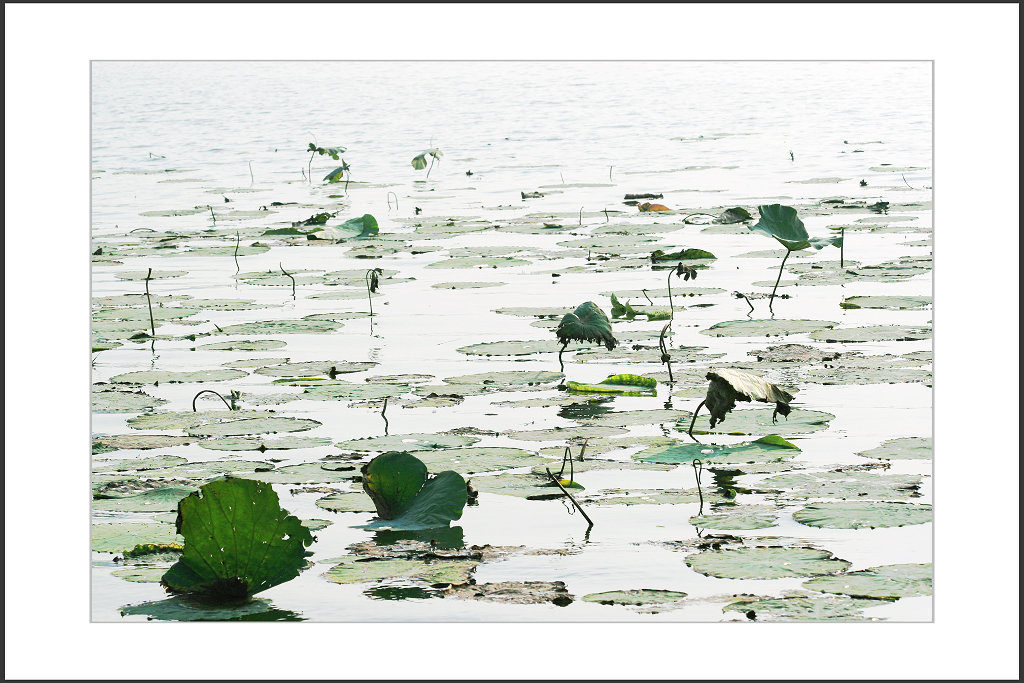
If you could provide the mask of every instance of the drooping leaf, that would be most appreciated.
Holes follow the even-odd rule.
[[[735,408],[737,400],[747,402],[754,400],[768,403],[775,402],[776,406],[773,421],[776,413],[786,416],[790,413],[789,403],[794,398],[791,393],[755,374],[746,371],[724,368],[708,372],[706,376],[710,383],[705,403],[711,414],[711,425],[713,429],[716,423],[724,421],[726,414]]]
[[[369,214],[364,214],[363,216],[350,219],[338,226],[326,229],[322,232],[327,235],[332,236],[336,233],[339,238],[346,238],[364,239],[373,237],[379,234],[379,227],[375,218]]]
[[[757,224],[747,227],[751,230],[763,233],[776,239],[791,251],[797,251],[811,247],[819,249],[830,244],[841,246],[843,238],[839,235],[825,238],[810,238],[808,233],[802,221],[798,218],[796,208],[779,204],[759,205],[760,218]]]
[[[224,598],[243,598],[260,592],[296,577],[305,563],[305,548],[312,544],[313,537],[299,519],[280,507],[278,496],[269,484],[245,479],[227,479],[210,482],[179,502],[176,529],[186,539],[181,559],[164,574],[162,584],[170,590]]]
[[[363,466],[363,489],[373,500],[380,518],[387,520],[396,518],[408,509],[428,478],[427,468],[419,459],[407,452],[397,452],[393,451],[382,454]]]
[[[326,175],[324,176],[323,181],[330,183],[336,183],[342,181],[345,177],[345,173],[349,171],[351,167],[344,161],[342,165],[334,169]]]
[[[610,321],[603,311],[594,303],[588,301],[577,307],[573,312],[565,314],[556,329],[556,334],[559,342],[566,344],[571,341],[603,343],[609,351],[615,348],[617,341],[613,335]]]
[[[640,313],[634,307],[630,305],[628,301],[622,304],[613,292],[610,297],[611,299],[612,306],[611,310],[612,318],[616,319],[624,316],[628,321],[633,319]]]
[[[443,155],[442,151],[436,147],[421,153],[412,159],[412,165],[414,169],[419,170],[426,168],[428,164],[426,160],[427,156],[432,156],[435,160],[439,160]]]

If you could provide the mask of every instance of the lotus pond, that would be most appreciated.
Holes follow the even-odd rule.
[[[932,617],[932,449],[930,72],[925,64],[647,63],[642,74],[687,97],[643,102],[629,92],[638,64],[445,63],[442,78],[423,63],[97,63],[94,67],[92,189],[92,617],[94,621],[929,621]],[[252,553],[260,542],[291,558],[228,600],[197,594],[199,553]],[[199,520],[231,529],[229,548],[201,546]],[[741,88],[758,110],[728,106],[726,87]],[[252,501],[257,523],[229,515]],[[417,476],[392,487],[396,463]],[[883,93],[874,86],[880,76],[906,84]],[[249,559],[220,579],[247,577]]]

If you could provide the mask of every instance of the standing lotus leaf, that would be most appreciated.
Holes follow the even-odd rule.
[[[305,565],[306,548],[313,543],[313,537],[301,521],[280,506],[279,499],[270,484],[246,479],[225,479],[210,482],[179,501],[176,529],[185,539],[184,549],[180,560],[163,575],[161,582],[168,590],[219,599],[242,599],[295,578]]]
[[[789,404],[796,390],[788,391],[767,381],[758,375],[746,371],[724,368],[708,372],[706,376],[710,383],[707,395],[694,413],[689,432],[692,436],[693,425],[700,407],[706,405],[711,415],[710,425],[713,429],[717,422],[724,422],[726,414],[734,409],[737,400],[747,402],[754,400],[767,403],[777,403],[772,418],[775,423],[777,414],[788,416],[791,410]]]
[[[560,370],[565,371],[560,356],[571,341],[603,343],[608,350],[613,350],[617,343],[612,333],[611,323],[606,314],[594,303],[588,301],[578,306],[573,312],[565,314],[556,329],[557,340],[563,344],[559,352]]]
[[[467,484],[464,478],[453,470],[446,470],[429,479],[425,464],[409,452],[389,452],[378,456],[363,466],[363,488],[373,501],[380,521],[369,524],[369,528],[387,526],[396,529],[411,530],[447,527],[450,521],[459,519],[468,500]]]

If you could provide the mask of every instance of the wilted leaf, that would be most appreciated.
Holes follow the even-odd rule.
[[[762,377],[746,371],[722,368],[708,372],[706,378],[711,382],[704,402],[711,414],[711,425],[713,429],[716,423],[724,421],[726,414],[735,408],[736,400],[748,402],[752,400],[768,403],[775,402],[776,406],[773,416],[774,423],[776,414],[788,415],[790,411],[789,403],[793,398],[792,394],[778,386],[766,381]]]
[[[556,329],[556,334],[560,343],[567,344],[572,341],[603,343],[609,351],[614,349],[617,343],[612,333],[610,321],[603,311],[594,303],[588,301],[577,307],[573,312],[565,314],[561,321]]]
[[[758,223],[752,226],[748,226],[750,230],[760,232],[776,239],[792,252],[812,247],[819,249],[830,244],[841,247],[843,239],[841,235],[825,238],[810,238],[808,233],[803,223],[797,216],[796,208],[778,204],[759,206],[760,218]]]

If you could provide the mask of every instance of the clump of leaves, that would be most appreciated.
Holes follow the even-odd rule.
[[[751,213],[741,207],[735,207],[726,210],[717,218],[712,222],[719,224],[731,224],[748,221],[752,219]]]
[[[802,221],[798,218],[796,208],[778,204],[759,206],[760,218],[758,223],[747,228],[775,238],[788,250],[780,266],[779,274],[771,295],[769,305],[771,311],[774,298],[783,270],[786,260],[791,252],[806,249],[810,247],[818,250],[830,244],[841,248],[844,239],[842,235],[822,238],[811,238],[808,233]]]
[[[628,320],[633,320],[640,312],[635,309],[628,301],[622,304],[613,292],[611,295],[611,304],[612,302],[611,314],[613,319],[624,317]]]
[[[612,334],[611,323],[606,314],[594,303],[589,301],[580,305],[572,312],[565,314],[556,329],[556,335],[562,346],[559,352],[560,371],[564,373],[564,365],[562,361],[562,354],[570,342],[574,341],[604,344],[608,350],[613,350],[618,342]]]
[[[468,499],[467,484],[461,475],[451,470],[444,471],[433,477],[429,477],[426,465],[410,453],[391,451],[378,456],[362,467],[363,489],[372,499],[379,518],[387,522],[387,526],[398,529],[423,529],[447,527],[451,521],[459,519]]]
[[[306,549],[315,540],[299,519],[281,508],[278,497],[269,483],[245,479],[225,479],[210,482],[178,502],[176,532],[186,538],[181,559],[162,576],[161,583],[167,590],[220,600],[240,600],[295,578],[305,565]]]
[[[430,167],[428,168],[426,178],[429,178],[429,174],[435,161],[439,161],[443,154],[439,148],[431,148],[433,149],[426,150],[413,158],[412,163],[413,168],[417,170],[421,170],[428,167],[426,159],[429,155],[430,159]]]
[[[328,183],[337,183],[344,179],[346,184],[345,189],[346,193],[350,177],[350,165],[348,164],[342,159],[342,165],[334,169],[326,175],[323,180]]]
[[[706,405],[711,415],[711,428],[718,422],[723,422],[727,413],[734,409],[737,401],[748,402],[752,400],[769,403],[774,402],[776,406],[772,416],[775,423],[777,414],[788,416],[791,411],[789,404],[796,390],[787,390],[765,380],[756,374],[741,370],[723,369],[709,371],[706,376],[710,383],[707,395],[694,412],[689,431],[691,438],[694,423],[700,408]]]
[[[292,223],[292,227],[301,226],[309,226],[324,225],[329,219],[334,217],[338,212],[319,212],[302,221]]]
[[[661,250],[656,250],[651,253],[651,257],[652,263],[657,263],[661,261],[702,259],[716,259],[715,255],[707,251],[695,248],[688,248],[672,253],[667,253]]]
[[[318,154],[322,156],[328,156],[336,161],[340,159],[342,154],[347,150],[343,147],[321,147],[312,141],[308,146],[307,151],[312,151],[308,165],[308,170],[310,181],[311,179],[311,163],[314,157]]]

